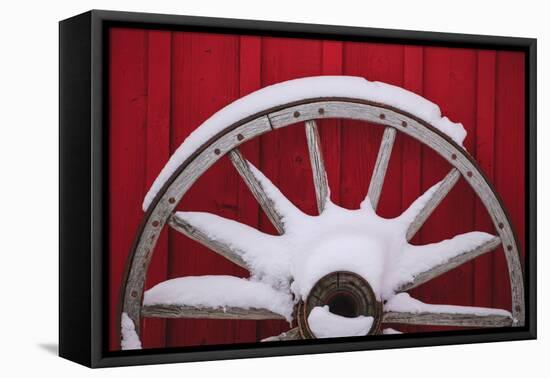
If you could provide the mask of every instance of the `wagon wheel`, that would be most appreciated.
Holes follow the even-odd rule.
[[[473,159],[463,148],[424,117],[389,101],[382,103],[367,96],[344,96],[330,90],[321,96],[303,97],[298,100],[268,106],[235,122],[225,125],[174,167],[160,189],[150,201],[130,254],[122,294],[122,348],[135,348],[128,342],[128,330],[139,336],[141,317],[232,319],[295,319],[298,326],[267,340],[284,340],[316,337],[310,328],[312,310],[328,305],[331,312],[344,317],[362,317],[372,319],[372,326],[363,332],[371,334],[381,333],[380,323],[480,327],[522,326],[524,322],[524,302],[523,279],[518,248],[510,222],[499,198]],[[405,278],[399,276],[381,289],[379,283],[342,268],[329,273],[312,285],[303,284],[304,295],[291,296],[291,283],[296,277],[286,277],[287,281],[272,286],[256,281],[226,278],[218,284],[242,284],[242,293],[254,293],[261,289],[266,296],[283,296],[242,306],[239,301],[216,306],[170,297],[170,280],[144,293],[145,276],[160,232],[166,224],[236,264],[250,271],[261,269],[246,253],[247,243],[233,240],[231,234],[242,232],[248,237],[263,237],[261,232],[245,225],[206,213],[175,212],[175,208],[193,183],[214,163],[227,154],[267,216],[281,236],[271,236],[272,240],[295,233],[301,213],[275,186],[239,152],[239,145],[262,134],[291,125],[304,123],[312,169],[319,217],[307,217],[312,222],[320,222],[328,212],[352,212],[338,207],[330,201],[330,192],[324,165],[316,120],[327,118],[350,119],[368,122],[365,127],[384,127],[383,136],[365,201],[361,205],[361,219],[378,219],[376,211],[396,133],[400,132],[431,148],[452,165],[450,172],[414,202],[401,216],[391,220],[391,229],[400,229],[390,237],[402,239],[401,247],[413,248],[406,253],[396,252],[400,258],[392,262],[408,274]],[[485,253],[495,250],[501,243],[507,261],[512,300],[511,313],[503,310],[462,306],[425,304],[410,297],[406,292]],[[481,233],[467,233],[433,245],[412,247],[408,243],[461,177],[469,184],[483,203],[492,220],[497,236]],[[195,291],[204,290],[207,297],[215,280],[208,281],[209,289],[201,288],[200,276],[192,282],[179,282]],[[292,313],[269,305],[276,301],[295,304]],[[302,82],[317,78],[306,78],[283,83],[289,89],[298,89]],[[420,253],[425,263],[420,267],[414,262]],[[239,100],[241,107],[246,104],[247,98]]]

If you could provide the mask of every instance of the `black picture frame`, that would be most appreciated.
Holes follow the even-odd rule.
[[[535,339],[536,335],[536,65],[537,39],[335,26],[213,18],[93,10],[60,22],[59,79],[60,166],[59,285],[59,356],[90,367],[101,367],[288,355],[487,342]],[[110,352],[107,348],[107,306],[106,302],[107,278],[107,181],[108,143],[106,130],[107,116],[106,32],[112,25],[137,27],[146,29],[201,30],[213,32],[261,35],[270,35],[393,43],[500,49],[522,51],[526,52],[526,111],[525,115],[526,133],[526,258],[524,267],[526,298],[526,325],[521,327],[447,333],[443,332],[406,335],[391,335],[376,339],[355,338],[246,344]]]

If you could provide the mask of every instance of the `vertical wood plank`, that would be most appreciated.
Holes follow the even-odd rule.
[[[172,73],[173,77],[172,98],[172,124],[171,149],[177,148],[190,133],[215,112],[238,97],[238,38],[233,36],[211,34],[178,32],[173,35],[173,50]],[[237,179],[228,160],[224,159],[207,171],[187,193],[177,209],[207,211],[233,219],[237,218]],[[218,274],[232,274],[235,268],[231,263],[184,236],[172,232],[170,236],[170,276]],[[229,321],[205,320],[178,320],[169,321],[168,341],[170,346],[185,345],[220,344],[232,342],[235,333],[234,324]]]
[[[406,137],[402,137],[402,191],[401,202],[404,210],[416,199],[422,194],[422,145],[417,141],[412,138]],[[423,47],[417,46],[404,46],[404,52],[403,75],[403,86],[404,88],[420,95],[423,95]],[[413,332],[417,330],[416,326],[407,325],[393,327],[406,332]],[[423,288],[419,287],[410,291],[411,295],[416,298],[422,298],[422,292]],[[410,241],[414,244],[419,244],[421,241],[421,232]]]
[[[496,94],[497,102],[496,106],[495,151],[495,187],[505,205],[518,238],[518,244],[524,264],[525,236],[524,204],[525,200],[525,108],[524,53],[498,51],[496,59]],[[494,258],[494,295],[493,300],[495,306],[507,308],[511,305],[507,266],[503,253],[497,253]]]
[[[317,213],[311,168],[303,125],[299,127],[291,126],[270,133],[261,137],[261,163],[260,168],[297,207],[312,215]],[[261,64],[262,86],[268,85],[291,79],[321,74],[322,54],[321,42],[317,40],[293,39],[265,37],[262,41],[262,60]],[[279,334],[288,329],[289,325],[284,321],[265,321],[258,323],[258,338],[264,338]],[[274,232],[273,227],[262,213],[260,224],[262,230]]]
[[[476,136],[475,154],[476,161],[491,183],[494,182],[494,160],[495,128],[495,96],[496,52],[489,50],[478,50],[477,75]],[[473,288],[474,306],[493,307],[493,267],[495,254],[504,254],[500,246],[497,250],[479,257],[474,261],[474,284]],[[475,205],[475,229],[491,233],[495,231],[488,213],[480,200],[476,198]]]
[[[341,153],[341,132],[342,124],[340,120],[318,120],[319,130],[324,159],[330,191],[330,197],[333,202],[340,204],[340,199]],[[322,41],[322,65],[321,69],[323,75],[342,75],[343,65],[343,42],[335,41]]]
[[[240,43],[239,52],[239,97],[244,96],[256,90],[261,88],[261,37],[249,36],[242,36],[238,38]],[[244,181],[237,177],[238,211],[238,220],[255,228],[259,228],[259,215],[263,212],[257,202],[253,197]],[[249,320],[236,321],[235,328],[234,342],[238,343],[253,342],[257,341],[257,322]],[[256,166],[259,166],[260,152],[260,142],[258,138],[241,145],[240,150],[244,156]],[[248,273],[242,269],[235,266],[233,272],[236,276],[246,276]]]
[[[145,175],[146,186],[143,190],[147,191],[158,174],[170,157],[170,122],[171,66],[171,33],[166,31],[149,31],[147,38],[148,53],[147,88],[148,96],[147,111]],[[154,255],[150,264],[145,285],[147,289],[167,279],[168,251],[168,232],[164,229],[155,248]],[[162,319],[148,318],[143,320],[142,333],[142,344],[144,348],[158,348],[165,347],[165,336],[166,320]]]
[[[145,172],[143,159],[146,149],[145,143],[147,119],[147,40],[145,31],[115,28],[110,33],[109,88],[110,92],[109,105],[110,111],[109,144],[109,258],[109,294],[110,336],[109,345],[112,350],[120,350],[118,314],[119,291],[128,253],[136,230],[142,217],[141,204],[144,195],[145,181]]]
[[[361,122],[345,121],[342,131],[342,145],[346,147],[342,149],[342,167],[354,167],[343,170],[341,182],[342,189],[342,204],[349,208],[357,208],[366,195],[378,152],[384,128],[379,126],[371,126]],[[344,46],[344,74],[349,75],[361,76],[372,81],[380,81],[401,86],[403,82],[403,46],[397,45],[346,42]],[[402,210],[401,197],[401,143],[402,135],[398,135],[394,143],[392,154],[387,171],[384,187],[378,208],[378,213],[386,217],[398,215]]]
[[[171,119],[170,132],[170,153],[173,153],[191,131],[187,115],[191,108],[190,104],[191,94],[187,89],[191,82],[192,69],[191,50],[191,33],[174,32],[172,36],[171,49],[171,110],[170,115]],[[168,241],[169,245],[168,256],[168,278],[175,278],[186,275],[194,275],[192,265],[194,261],[193,255],[189,252],[188,241],[176,231],[168,228]],[[166,320],[166,342],[168,347],[186,345],[186,325],[192,321],[186,319],[170,320]]]
[[[476,88],[477,56],[474,50],[426,47],[424,57],[424,96],[440,106],[443,114],[455,121],[463,123],[468,133],[465,143],[466,150],[473,151],[476,139]],[[434,212],[423,227],[422,242],[426,243],[446,239],[465,232],[470,231],[474,228],[474,194],[465,181],[461,180]],[[471,262],[433,280],[423,288],[423,299],[430,303],[449,303],[463,305],[471,305],[473,300],[472,296],[473,284],[473,268]],[[450,165],[431,150],[424,149],[422,165],[423,191],[443,178],[450,170]]]
[[[412,202],[422,194],[421,155],[421,144],[412,138],[403,138],[402,147],[402,183],[403,187],[402,194],[402,200],[403,208],[407,208]],[[408,90],[420,95],[423,95],[423,47],[417,46],[404,46],[403,83],[403,87]]]

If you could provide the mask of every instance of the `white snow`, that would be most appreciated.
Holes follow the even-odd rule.
[[[380,82],[371,82],[361,77],[345,76],[318,76],[291,80],[265,87],[237,100],[218,111],[205,121],[191,133],[173,154],[154,182],[144,199],[142,208],[146,211],[153,199],[168,179],[185,160],[212,137],[227,127],[244,118],[278,105],[286,104],[310,98],[341,97],[360,99],[386,104],[403,110],[429,123],[461,145],[466,135],[464,127],[459,123],[453,123],[446,117],[442,117],[439,107],[423,97],[399,87]]]
[[[231,249],[243,259],[251,269],[251,273],[253,278],[281,289],[288,289],[288,284],[290,277],[289,259],[285,250],[288,249],[283,240],[275,236],[264,233],[247,225],[209,213],[197,212],[177,212],[176,216],[189,224],[205,233],[210,238],[222,242],[231,247]]]
[[[404,332],[401,332],[392,328],[386,328],[382,330],[382,332],[384,335],[401,334]]]
[[[283,316],[290,321],[292,317],[293,303],[291,294],[280,291],[276,291],[270,286],[263,283],[231,276],[188,276],[169,280],[158,284],[145,292],[143,301],[144,305],[170,304],[191,306],[199,308],[209,307],[214,308],[234,307],[247,308],[263,308]]]
[[[459,255],[472,250],[478,246],[487,242],[493,238],[493,235],[483,232],[476,231],[458,235],[450,239],[430,244],[418,246],[407,244],[403,246],[398,258],[395,258],[391,270],[386,273],[386,290],[384,293],[386,297],[390,294],[389,290],[393,290],[405,283],[413,281],[416,275],[428,270],[433,267],[440,265]]]
[[[136,332],[134,323],[127,314],[126,312],[123,312],[121,316],[121,350],[141,349],[142,347],[141,342]]]
[[[342,208],[328,201],[323,213],[318,216],[310,216],[300,211],[260,172],[250,163],[252,171],[282,217],[286,232],[280,236],[269,235],[249,226],[213,214],[196,212],[178,212],[176,215],[214,240],[230,246],[250,267],[252,279],[269,285],[279,291],[288,292],[291,281],[290,291],[299,299],[305,299],[316,282],[324,276],[335,271],[348,271],[356,273],[368,281],[378,299],[389,299],[401,284],[412,281],[416,275],[474,248],[491,239],[492,235],[482,232],[471,232],[433,244],[418,246],[410,245],[405,238],[407,227],[440,184],[435,184],[413,203],[401,216],[391,219],[382,218],[375,213],[366,197],[359,209],[353,210]]]
[[[407,227],[414,221],[416,217],[421,211],[432,197],[440,186],[442,185],[443,181],[440,181],[431,187],[427,190],[419,197],[398,217],[399,221],[404,223]],[[368,203],[370,206],[370,200]]]
[[[511,312],[501,309],[480,307],[451,305],[429,304],[424,303],[412,297],[407,293],[399,293],[388,300],[384,307],[384,311],[388,312],[392,311],[397,312],[403,312],[420,313],[425,312],[436,313],[459,314],[469,314],[481,316],[498,315],[512,317]]]
[[[212,239],[227,246],[247,263],[251,274],[250,279],[225,276],[184,277],[166,281],[145,292],[144,304],[177,304],[200,307],[219,307],[264,308],[279,314],[291,322],[293,306],[300,298],[305,300],[317,281],[327,274],[337,271],[350,271],[363,277],[370,285],[379,301],[387,300],[384,311],[429,312],[444,312],[510,315],[506,310],[425,304],[403,293],[395,294],[398,287],[413,280],[419,274],[446,262],[454,257],[472,250],[495,237],[485,232],[470,232],[428,245],[410,245],[406,239],[406,231],[412,221],[442,183],[437,183],[415,201],[399,217],[388,219],[377,216],[367,196],[358,209],[345,209],[328,200],[322,215],[312,216],[304,213],[294,206],[267,177],[250,164],[250,168],[282,218],[285,230],[281,236],[269,235],[247,225],[209,213],[191,212],[177,212],[177,216]],[[329,313],[328,307],[318,307],[309,314],[308,321],[313,332],[319,337],[349,336],[366,334],[372,325],[372,318],[362,317],[351,319]]]
[[[316,307],[312,309],[308,317],[308,325],[310,329],[317,338],[345,337],[356,336],[365,336],[370,330],[373,323],[373,317],[361,316],[349,318],[330,313],[329,306],[324,306],[322,307]]]

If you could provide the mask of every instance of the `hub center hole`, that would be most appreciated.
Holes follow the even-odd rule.
[[[358,306],[355,300],[351,295],[344,293],[337,293],[328,300],[327,304],[331,313],[345,317],[353,318],[358,316]]]

